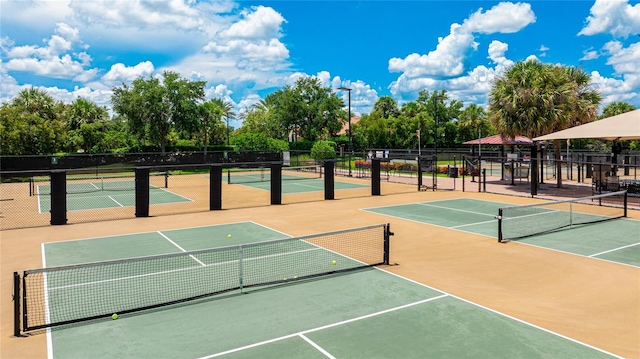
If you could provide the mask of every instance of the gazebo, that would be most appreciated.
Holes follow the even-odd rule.
[[[481,146],[486,145],[501,146],[501,157],[505,157],[505,146],[511,146],[512,151],[517,145],[526,146],[531,146],[535,143],[530,138],[523,136],[515,136],[515,138],[509,137],[504,137],[504,138],[500,135],[494,135],[486,137],[472,140],[464,142],[463,145],[471,145],[473,146],[478,145],[478,155],[481,156]],[[502,172],[501,170],[501,179],[505,180],[504,179],[504,167]],[[472,156],[475,155],[475,147],[472,147]],[[513,183],[513,177],[514,177],[512,172],[512,185]]]

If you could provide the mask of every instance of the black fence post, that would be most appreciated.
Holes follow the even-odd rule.
[[[272,163],[270,166],[270,178],[271,200],[271,205],[282,204],[282,163]]]
[[[482,175],[483,179],[482,180],[483,188],[483,192],[486,192],[486,169],[482,169]]]
[[[66,184],[66,171],[62,170],[55,170],[50,173],[51,191],[51,216],[50,225],[63,225],[67,223],[67,207]]]
[[[324,184],[325,200],[333,200],[335,197],[335,187],[334,185],[335,181],[334,174],[335,160],[324,160]]]
[[[381,161],[377,158],[373,158],[371,164],[372,162],[371,169],[371,192],[372,196],[377,196],[381,194],[380,181],[380,165]]]
[[[210,204],[210,210],[222,210],[222,165],[210,165],[210,186],[209,190]]]
[[[135,217],[149,217],[149,204],[150,200],[149,189],[149,179],[150,167],[135,167]]]
[[[531,175],[531,197],[537,195],[538,183],[538,164],[539,166],[538,156],[537,145],[534,144],[531,148],[531,167],[530,171]]]

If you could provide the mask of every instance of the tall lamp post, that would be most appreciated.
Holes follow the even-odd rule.
[[[229,117],[226,117],[226,126],[227,142],[227,146],[229,146]]]
[[[351,93],[352,89],[351,88],[343,87],[339,87],[338,90],[345,91],[349,92],[348,93],[348,163],[349,161],[348,168],[348,176],[352,178],[352,166],[351,161],[352,145],[351,122]]]

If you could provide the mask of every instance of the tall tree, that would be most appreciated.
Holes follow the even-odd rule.
[[[172,129],[194,132],[198,129],[198,102],[204,98],[205,81],[193,81],[181,78],[177,73],[166,71],[163,75],[162,81],[158,78],[151,77],[147,79],[139,78],[133,81],[132,86],[124,85],[114,88],[111,100],[115,112],[127,118],[131,132],[142,140],[149,139],[152,143],[159,144],[164,154],[168,135]]]
[[[398,104],[396,100],[389,96],[382,96],[376,101],[373,107],[373,111],[377,111],[380,117],[386,119],[398,117],[399,113]]]
[[[513,64],[494,83],[489,96],[489,118],[497,131],[505,137],[513,137],[519,135],[534,137],[592,121],[597,118],[597,109],[602,97],[597,90],[592,88],[590,75],[583,70],[578,68],[559,65],[547,64],[532,60]],[[560,158],[560,143],[557,139],[554,144],[556,158]],[[557,186],[562,187],[562,176],[557,176]],[[561,164],[558,160],[557,164],[557,173],[561,173]]]
[[[484,109],[476,104],[470,104],[461,111],[458,120],[458,141],[460,143],[478,138],[478,136],[485,136],[492,135],[494,131]]]
[[[606,118],[610,117],[631,111],[635,110],[637,108],[633,105],[622,101],[618,101],[611,103],[604,107],[602,114],[599,118]]]

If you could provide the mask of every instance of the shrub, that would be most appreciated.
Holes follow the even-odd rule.
[[[311,157],[316,160],[333,159],[336,157],[335,152],[335,143],[328,141],[321,140],[316,142],[311,149]]]

